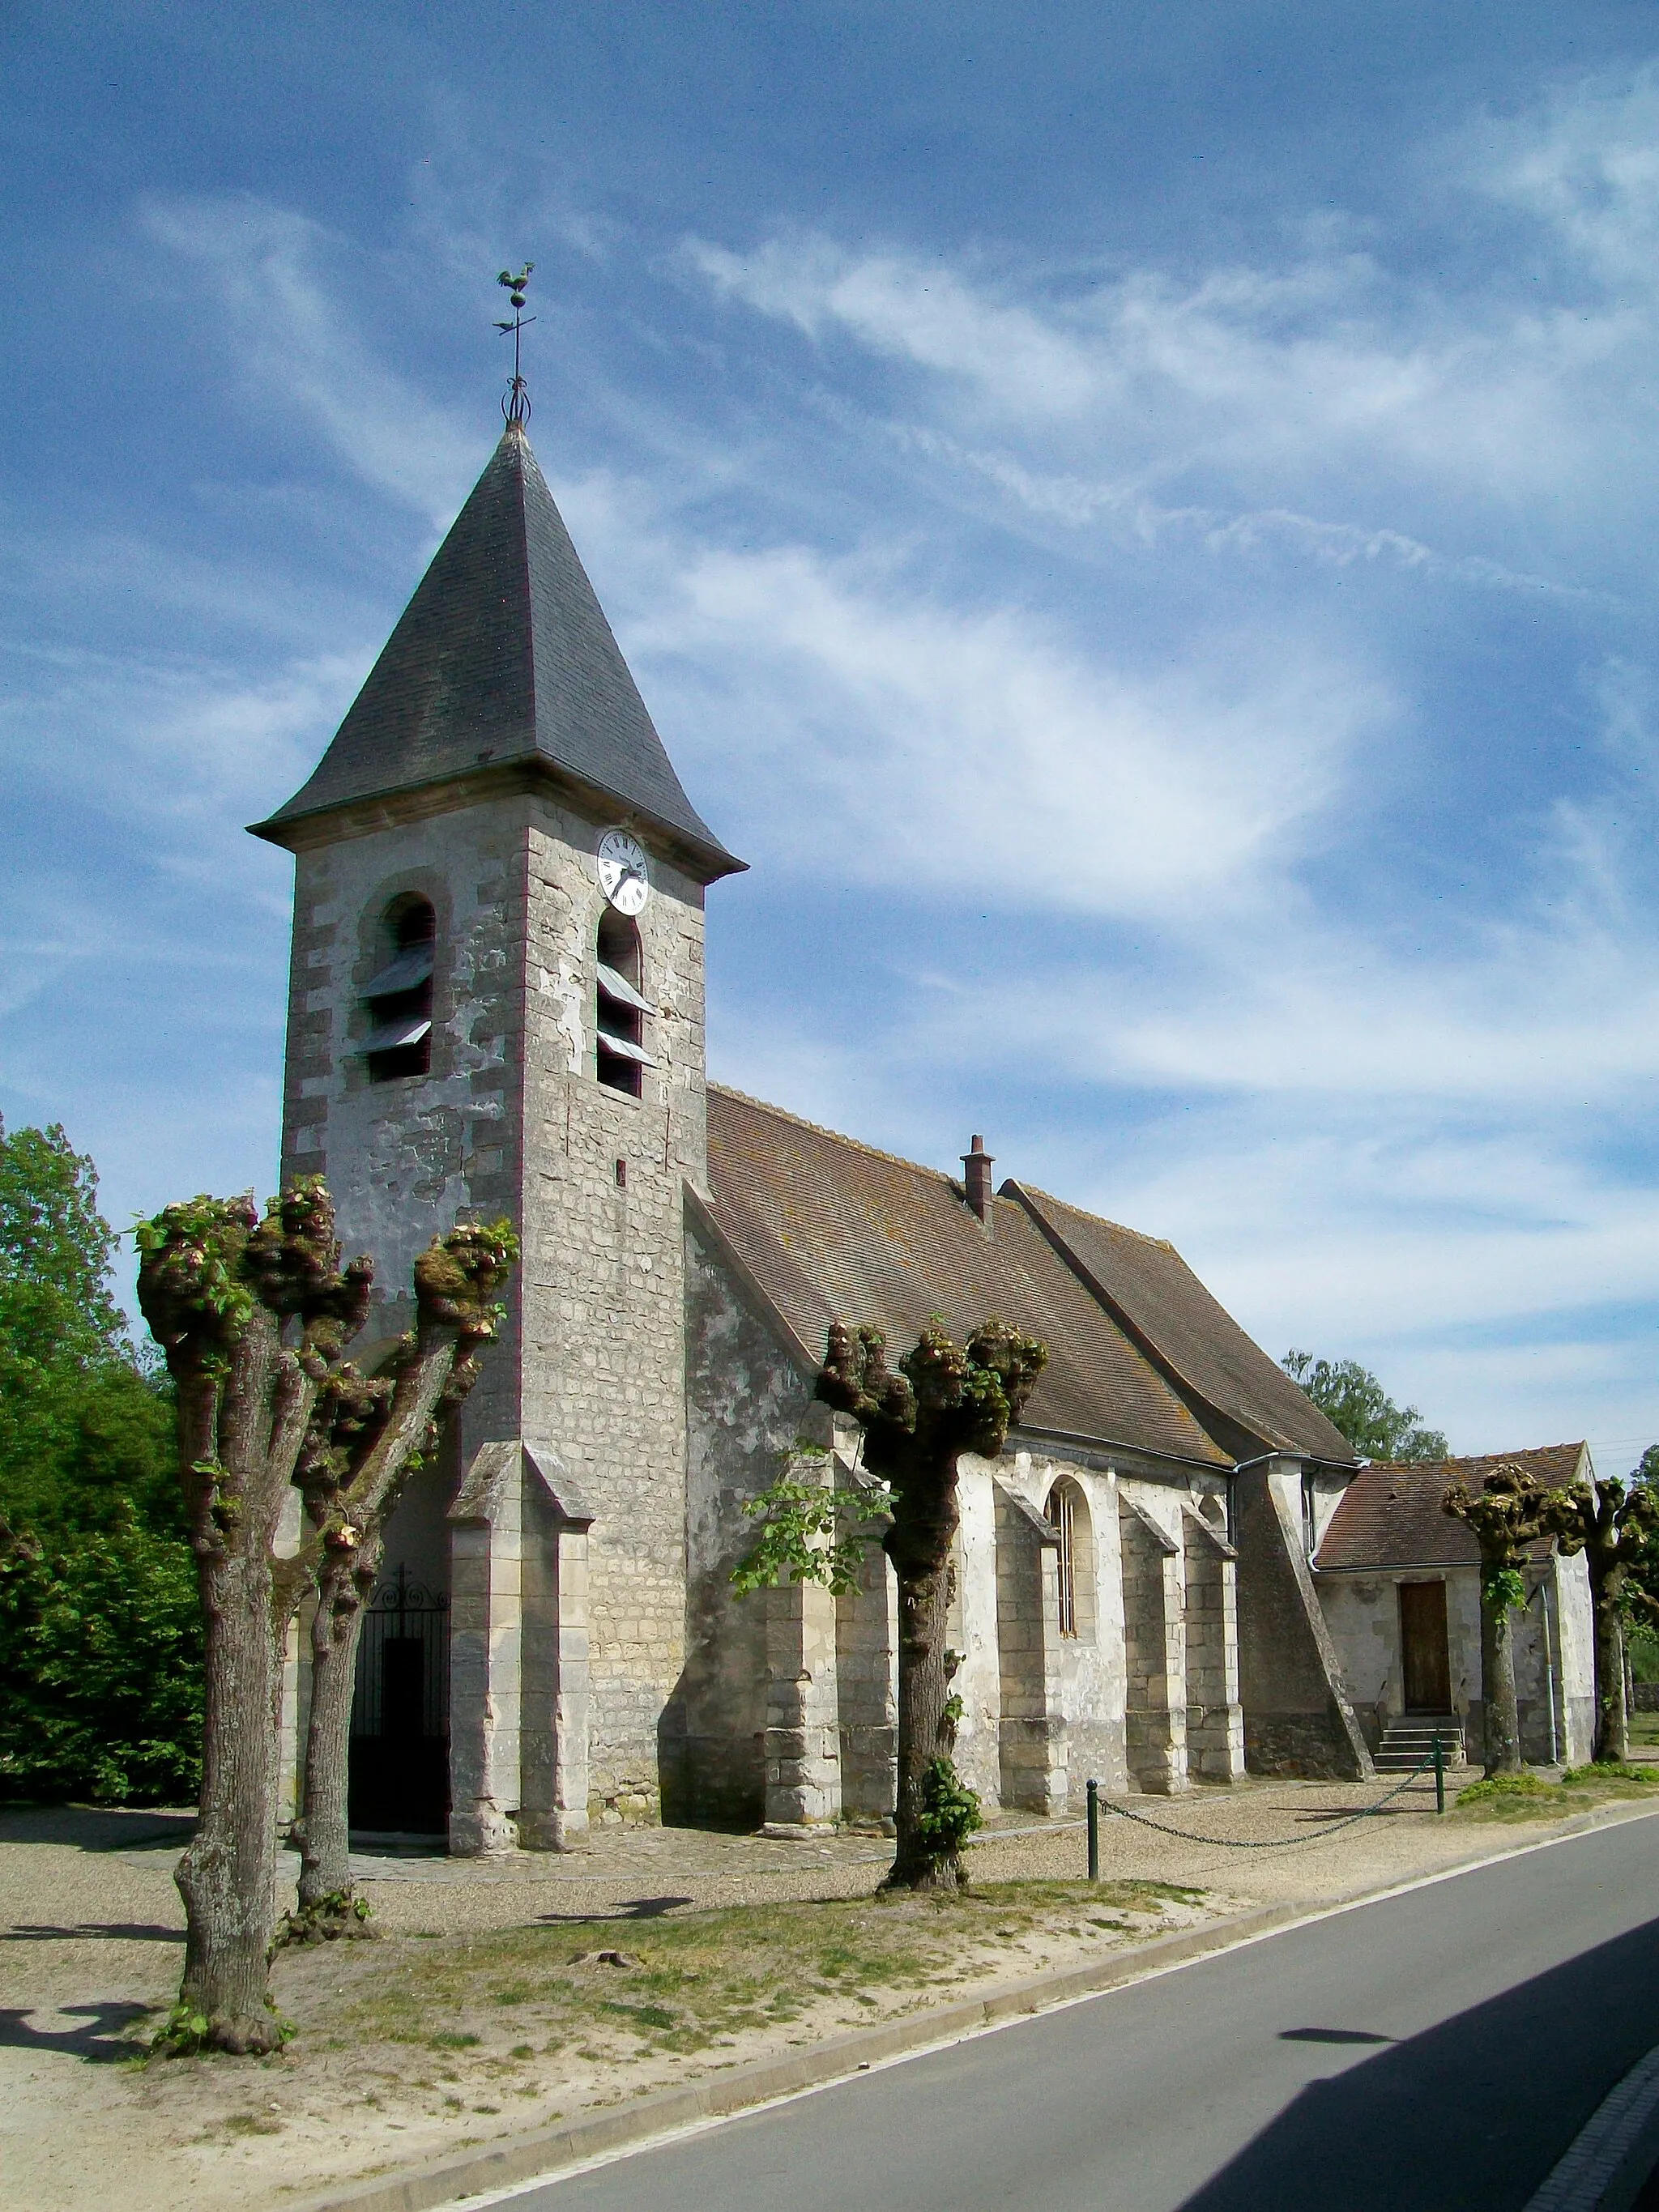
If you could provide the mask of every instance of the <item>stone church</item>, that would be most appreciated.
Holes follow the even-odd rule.
[[[890,1572],[877,1552],[852,1596],[792,1587],[735,1598],[730,1570],[755,1533],[742,1508],[786,1463],[857,1492],[858,1435],[811,1395],[830,1321],[879,1324],[896,1357],[936,1313],[960,1336],[993,1313],[1044,1339],[1049,1364],[1001,1458],[964,1463],[952,1644],[963,1656],[957,1764],[988,1805],[1054,1814],[1080,1801],[1085,1778],[1162,1794],[1252,1771],[1360,1775],[1370,1770],[1309,1564],[1356,1466],[1348,1443],[1207,1293],[1172,1248],[994,1173],[978,1135],[953,1174],[891,1157],[706,1080],[704,1053],[704,896],[743,869],[688,799],[611,633],[519,422],[512,422],[313,776],[257,833],[296,856],[282,1172],[326,1174],[348,1249],[371,1252],[386,1294],[370,1335],[392,1340],[416,1252],[459,1217],[513,1218],[524,1245],[508,1323],[445,1444],[400,1504],[363,1639],[353,1722],[353,1823],[361,1832],[447,1832],[453,1852],[562,1847],[595,1822],[671,1820],[801,1829],[890,1814],[894,1792],[895,1612]],[[740,885],[717,897],[718,927],[743,927]]]

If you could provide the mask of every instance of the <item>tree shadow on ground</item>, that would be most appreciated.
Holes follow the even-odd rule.
[[[1468,2212],[1519,2212],[1616,2082],[1659,2040],[1659,1920],[1655,1920],[1304,2088],[1275,2120],[1185,2202],[1180,2212],[1394,2212],[1432,2203]],[[1347,2040],[1356,2033],[1301,2028],[1280,2038],[1291,2042]]]
[[[690,1896],[670,1896],[635,1899],[600,1911],[586,1913],[550,1912],[538,1916],[537,1925],[573,1925],[620,1921],[647,1921],[663,1917],[678,1908],[693,1905],[696,1901]]]
[[[88,1940],[141,1941],[184,1943],[185,1930],[155,1923],[84,1923],[71,1926],[21,1923],[0,1934],[0,1941],[9,1942]]]
[[[189,1842],[198,1823],[195,1811],[186,1808],[151,1808],[61,1805],[0,1808],[0,1843],[66,1844],[90,1852],[173,1848],[180,1849]]]
[[[1309,2027],[1281,2031],[1279,2039],[1282,2041],[1326,2044],[1334,2045],[1379,2045],[1394,2044],[1398,2039],[1384,2034],[1365,2031]]]
[[[95,2004],[68,2005],[58,2008],[66,2016],[84,2018],[85,2025],[64,2031],[41,2030],[30,2026],[28,2010],[0,2007],[0,2047],[70,2055],[94,2063],[124,2062],[138,2055],[137,2047],[123,2032],[151,2012],[152,2007],[133,2002],[103,2002]]]

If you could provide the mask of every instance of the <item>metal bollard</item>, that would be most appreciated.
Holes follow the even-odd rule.
[[[1435,1783],[1437,1814],[1443,1814],[1445,1811],[1444,1747],[1437,1731],[1433,1738],[1432,1754]]]
[[[1099,1813],[1098,1800],[1099,1784],[1097,1779],[1090,1778],[1086,1784],[1087,1878],[1092,1883],[1099,1881]]]

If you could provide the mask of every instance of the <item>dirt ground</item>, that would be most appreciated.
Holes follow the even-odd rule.
[[[1082,1824],[1000,1821],[972,1850],[973,1894],[961,1905],[873,1897],[890,1855],[879,1837],[845,1834],[806,1844],[671,1830],[606,1831],[584,1851],[475,1863],[390,1852],[356,1863],[380,1939],[281,1954],[273,1986],[299,2035],[270,2061],[150,2061],[134,2055],[178,1984],[183,1920],[171,1872],[190,1826],[187,1814],[66,1810],[0,1814],[0,2206],[26,2212],[104,2212],[117,2172],[123,2212],[160,2212],[185,2200],[205,2212],[282,2203],[758,2057],[1140,1943],[1158,1933],[1272,1902],[1310,1908],[1527,1844],[1559,1826],[1559,1802],[1521,1826],[1456,1811],[1439,1820],[1426,1782],[1335,1831],[1334,1818],[1381,1804],[1388,1784],[1260,1784],[1128,1803],[1139,1820],[1103,1812],[1102,1888],[1086,1887]]]

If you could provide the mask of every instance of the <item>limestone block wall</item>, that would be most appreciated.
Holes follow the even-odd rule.
[[[1480,1737],[1480,1681],[1479,1577],[1471,1567],[1370,1572],[1322,1572],[1316,1578],[1321,1607],[1340,1657],[1342,1675],[1369,1745],[1375,1747],[1387,1726],[1404,1711],[1404,1692],[1399,1591],[1401,1583],[1414,1581],[1445,1582],[1449,1680],[1453,1710],[1468,1723],[1471,1754],[1479,1754]]]
[[[1301,1466],[1296,1461],[1279,1461],[1243,1469],[1234,1479],[1234,1539],[1237,1546],[1241,1692],[1248,1766],[1252,1772],[1356,1778],[1371,1772],[1369,1751],[1347,1693],[1337,1645],[1315,1591],[1303,1529]]]
[[[791,1832],[836,1822],[842,1815],[841,1722],[836,1599],[828,1589],[816,1583],[787,1582],[753,1595],[766,1610],[765,1826],[769,1831]],[[818,1468],[829,1487],[830,1469],[822,1462]]]
[[[703,923],[702,889],[653,854],[653,893],[640,916],[641,992],[659,1011],[646,1020],[646,1044],[656,1060],[639,1100],[598,1083],[593,1062],[595,938],[605,908],[594,854],[599,828],[536,799],[525,851],[525,926],[523,1431],[552,1442],[595,1510],[589,1553],[590,1811],[597,1820],[658,1818],[662,1777],[683,1762],[677,1689],[684,1662],[686,1471],[684,1185],[707,1172],[702,1011]]]
[[[451,1850],[459,1856],[492,1855],[517,1848],[515,1817],[521,1808],[521,1686],[524,1620],[522,1598],[525,1540],[522,1485],[516,1464],[501,1468],[501,1480],[480,1486],[488,1493],[474,1500],[464,1492],[453,1509],[451,1625]]]
[[[998,1525],[994,1485],[1004,1464],[964,1455],[958,1469],[959,1528],[953,1563],[954,1589],[948,1630],[951,1648],[963,1656],[951,1686],[964,1706],[957,1728],[954,1761],[960,1775],[991,1809],[1001,1804],[1002,1666],[998,1627]]]
[[[561,807],[544,792],[520,791],[447,807],[444,794],[418,794],[339,824],[299,857],[283,1142],[283,1173],[326,1173],[349,1248],[373,1251],[386,1294],[405,1282],[415,1252],[465,1212],[513,1218],[525,1245],[507,1323],[463,1413],[462,1449],[531,1433],[548,1440],[596,1504],[590,1562],[590,1770],[594,1817],[655,1818],[661,1768],[678,1759],[673,1697],[684,1657],[685,1432],[682,1185],[705,1174],[702,889],[653,851],[654,893],[640,918],[647,1046],[656,1060],[638,1100],[598,1084],[594,1052],[595,939],[604,905],[594,853],[602,824]],[[387,908],[408,891],[430,900],[437,918],[431,1072],[371,1085],[359,1047],[371,1023],[362,989],[388,956]],[[407,1310],[392,1302],[370,1332],[395,1334]]]
[[[740,1280],[695,1194],[687,1198],[684,1233],[684,1326],[687,1401],[685,1662],[673,1696],[679,1719],[678,1765],[664,1772],[666,1800],[672,1818],[749,1829],[766,1818],[765,1733],[769,1725],[769,1592],[738,1599],[729,1581],[732,1566],[755,1540],[755,1524],[743,1511],[744,1502],[771,1485],[803,1435],[828,1449],[835,1439],[827,1409],[813,1403],[809,1373]]]
[[[297,855],[282,1146],[283,1181],[309,1173],[326,1176],[347,1253],[368,1251],[376,1261],[378,1313],[370,1338],[397,1334],[404,1324],[412,1261],[428,1242],[474,1206],[514,1212],[511,1170],[520,1148],[515,1046],[520,1030],[508,963],[521,928],[524,800],[504,796],[453,813],[414,805],[386,811],[358,833],[308,847]],[[373,1023],[362,991],[391,956],[386,910],[404,893],[428,899],[436,915],[431,1072],[426,1077],[371,1085],[360,1048]],[[470,1439],[514,1432],[518,1410],[515,1328],[497,1348],[465,1411]]]
[[[1203,1504],[1219,1505],[1211,1498],[1183,1513],[1184,1625],[1187,1756],[1189,1775],[1209,1781],[1231,1782],[1244,1772],[1243,1719],[1239,1700],[1236,1554],[1223,1533],[1224,1513],[1206,1514]]]
[[[1184,1790],[1188,1782],[1185,1617],[1179,1495],[1168,1498],[1145,1483],[1120,1483],[1118,1498],[1126,1646],[1126,1756],[1130,1775],[1141,1789],[1158,1795]]]
[[[1480,1655],[1480,1575],[1472,1565],[1437,1569],[1322,1573],[1318,1592],[1356,1708],[1371,1745],[1404,1708],[1399,1589],[1407,1581],[1444,1581],[1446,1594],[1449,1674],[1453,1710],[1464,1720],[1468,1754],[1477,1762],[1483,1753],[1485,1724]],[[1528,1573],[1528,1603],[1512,1617],[1511,1629],[1522,1755],[1530,1762],[1588,1760],[1594,1733],[1594,1669],[1587,1571],[1582,1556],[1552,1559],[1543,1574]]]
[[[884,1553],[878,1549],[866,1553],[858,1589],[836,1601],[836,1664],[839,1694],[841,1782],[842,1814],[848,1819],[883,1819],[891,1814],[896,1795],[897,1645],[896,1578]]]
[[[1055,1710],[1064,1719],[1069,1794],[1075,1800],[1090,1776],[1116,1790],[1129,1785],[1125,1751],[1126,1662],[1124,1604],[1115,1472],[1080,1453],[1074,1457],[1028,1447],[1018,1439],[1000,1465],[1000,1479],[1046,1517],[1057,1484],[1070,1485],[1073,1497],[1074,1577],[1077,1597],[1077,1634],[1054,1636]]]
[[[1058,1537],[1039,1510],[1018,1493],[996,1482],[994,1490],[1000,1717],[999,1740],[1001,1804],[1047,1814],[1063,1810],[1069,1793],[1069,1737],[1061,1698],[1059,1658]]]
[[[1580,1553],[1571,1558],[1553,1557],[1551,1568],[1552,1618],[1557,1676],[1559,1741],[1562,1757],[1576,1764],[1587,1763],[1593,1755],[1595,1717],[1593,1621],[1587,1563]]]

